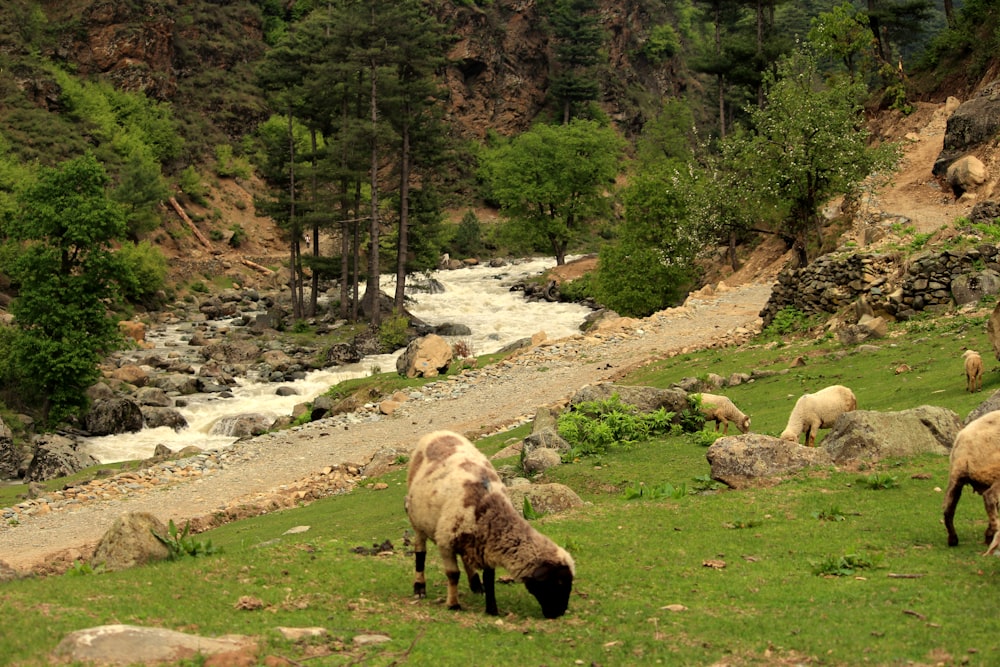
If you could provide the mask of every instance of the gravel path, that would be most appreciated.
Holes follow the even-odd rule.
[[[742,341],[759,328],[759,315],[771,292],[771,284],[750,284],[705,298],[690,298],[685,306],[664,311],[642,320],[622,320],[598,333],[545,342],[499,364],[467,372],[423,387],[390,416],[374,414],[326,419],[286,431],[262,436],[162,468],[150,477],[120,475],[114,480],[103,480],[99,492],[35,500],[4,510],[0,533],[0,562],[20,572],[58,571],[77,558],[85,557],[120,513],[144,510],[182,525],[187,520],[221,513],[242,503],[296,493],[316,479],[366,465],[380,448],[408,449],[422,433],[442,427],[469,434],[490,433],[529,420],[539,406],[563,402],[584,385],[616,380],[630,369],[684,350],[726,345]]]

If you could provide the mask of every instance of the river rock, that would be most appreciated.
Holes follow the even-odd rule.
[[[856,410],[840,416],[822,442],[822,448],[826,450],[835,463],[840,464],[853,460],[879,461],[890,457],[908,457],[927,452],[947,455],[962,424],[958,414],[945,408],[926,405],[911,409],[895,412],[880,412],[864,410]]]
[[[55,662],[71,661],[78,663],[109,665],[156,664],[178,664],[192,660],[194,656],[211,656],[232,655],[231,661],[211,663],[233,665],[254,664],[255,641],[249,637],[234,635],[225,635],[218,637],[203,637],[166,629],[117,624],[94,627],[69,633],[56,647],[53,657]]]
[[[537,475],[542,473],[551,468],[561,465],[562,461],[560,453],[554,449],[546,448],[536,448],[529,452],[523,454],[521,462],[522,468],[527,475]]]
[[[521,484],[505,489],[512,503],[517,511],[521,512],[524,506],[524,500],[527,498],[533,510],[539,514],[555,514],[564,512],[584,506],[584,502],[577,493],[566,485],[554,483],[546,484]]]
[[[0,419],[0,479],[12,479],[23,476],[31,459],[31,455],[24,446],[15,443],[11,429]]]
[[[43,481],[59,477],[68,476],[88,467],[96,465],[100,462],[88,453],[79,451],[77,443],[65,437],[52,433],[35,436],[33,443],[33,455],[25,474],[25,481]]]
[[[140,431],[143,426],[143,416],[139,405],[130,398],[123,397],[95,402],[84,418],[84,427],[92,436],[100,436]]]
[[[162,388],[149,386],[138,389],[133,395],[133,399],[141,406],[168,407],[172,406],[173,402]]]
[[[141,410],[146,428],[169,427],[175,431],[179,431],[188,427],[188,422],[180,412],[176,409],[171,407],[149,406],[141,406]]]
[[[397,372],[409,378],[420,377],[436,377],[441,373],[446,372],[453,357],[452,347],[442,337],[435,334],[431,334],[412,341],[396,362]]]
[[[212,426],[210,433],[214,435],[230,436],[239,438],[260,435],[269,431],[275,420],[261,413],[247,413],[222,417]]]
[[[235,364],[252,362],[257,360],[261,354],[260,348],[254,342],[243,340],[226,340],[212,343],[201,348],[202,353],[206,360],[211,360],[227,364]]]
[[[811,467],[831,466],[833,462],[828,452],[822,448],[808,447],[767,435],[750,433],[742,435],[726,436],[717,439],[707,450],[706,457],[711,467],[711,477],[733,488],[745,488],[760,484],[770,484],[779,481],[779,477]]]

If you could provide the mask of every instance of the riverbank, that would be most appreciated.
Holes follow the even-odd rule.
[[[0,526],[0,560],[19,574],[60,572],[80,558],[84,558],[119,514],[131,511],[149,511],[165,522],[208,521],[213,517],[239,516],[238,507],[249,513],[287,506],[322,478],[341,479],[346,491],[357,480],[349,470],[363,470],[379,451],[408,451],[423,432],[446,427],[473,436],[501,430],[531,419],[539,406],[561,404],[584,385],[616,380],[647,362],[691,350],[737,344],[750,338],[759,328],[759,316],[771,292],[770,282],[756,282],[710,295],[692,296],[684,306],[666,310],[642,320],[622,319],[596,333],[545,341],[495,365],[470,371],[427,386],[391,414],[332,418],[238,442],[225,452],[204,453],[204,465],[171,475],[167,482],[142,483],[134,478],[103,497],[32,501]]]

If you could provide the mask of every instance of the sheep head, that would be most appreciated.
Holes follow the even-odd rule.
[[[543,616],[549,619],[559,618],[567,611],[574,574],[571,566],[562,562],[544,562],[538,566],[524,582],[527,589],[541,605]]]

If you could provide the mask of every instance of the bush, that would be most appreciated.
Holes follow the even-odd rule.
[[[167,260],[159,249],[145,240],[137,244],[129,243],[123,243],[117,252],[118,257],[126,271],[127,279],[123,281],[123,294],[128,301],[147,305],[153,305],[156,295],[165,288],[168,271]]]
[[[405,347],[408,343],[408,333],[409,321],[407,317],[401,315],[397,315],[387,319],[382,322],[379,329],[379,338],[383,351],[391,351]]]

